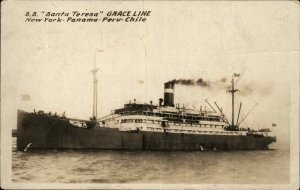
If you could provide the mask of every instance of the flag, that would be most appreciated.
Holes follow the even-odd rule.
[[[273,123],[272,122],[272,127],[276,127],[278,125]]]
[[[22,101],[27,101],[31,99],[30,95],[28,94],[22,94],[21,97]]]
[[[239,77],[240,75],[241,74],[234,73],[234,77]]]

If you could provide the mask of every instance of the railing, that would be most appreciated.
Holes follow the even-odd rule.
[[[198,123],[201,121],[221,122],[222,122],[221,118],[219,117],[206,117],[198,115],[197,116],[189,115],[184,115],[167,113],[144,111],[123,111],[125,112],[120,112],[117,114],[124,115],[139,115],[148,116],[163,117],[168,119],[166,120],[177,122],[194,123]],[[101,118],[103,120],[104,120],[110,116],[110,115],[106,116]]]

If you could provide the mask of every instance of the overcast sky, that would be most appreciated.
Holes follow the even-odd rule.
[[[119,108],[125,103],[134,99],[143,103],[153,100],[156,105],[158,99],[163,97],[163,83],[173,79],[203,79],[210,82],[212,88],[206,88],[177,85],[175,91],[175,102],[197,109],[202,105],[208,107],[204,100],[208,99],[212,104],[215,100],[223,108],[230,119],[231,103],[230,95],[226,91],[226,86],[229,86],[233,72],[241,74],[236,85],[240,90],[236,95],[236,111],[241,100],[243,102],[242,117],[257,103],[258,104],[245,121],[243,127],[260,128],[271,127],[272,122],[278,125],[274,130],[280,142],[288,141],[290,125],[291,82],[298,79],[299,47],[299,6],[293,2],[272,1],[268,2],[225,2],[215,1],[179,2],[175,1],[167,2],[150,1],[144,2],[95,2],[43,2],[36,1],[32,2],[18,2],[17,6],[12,2],[3,2],[5,8],[2,13],[1,50],[1,118],[2,126],[15,128],[17,108],[28,111],[39,110],[61,113],[65,111],[68,117],[87,119],[92,115],[92,76],[90,71],[93,67],[95,60],[100,70],[98,74],[99,85],[98,90],[99,99],[98,106],[100,116],[109,114],[111,110]],[[81,12],[90,12],[116,10],[151,10],[151,15],[145,23],[25,23],[25,11],[50,11],[61,12],[74,10]],[[32,99],[28,101],[21,101],[21,94],[29,94]],[[105,52],[95,54],[95,49],[101,49]],[[224,78],[228,79],[226,83],[217,83]]]

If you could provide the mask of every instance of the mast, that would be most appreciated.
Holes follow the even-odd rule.
[[[103,50],[95,49],[95,53],[94,68],[95,69],[91,70],[93,77],[93,113],[92,117],[93,119],[97,119],[97,105],[98,89],[97,91],[98,81],[96,75],[96,74],[99,70],[100,69],[96,67],[96,53],[99,52],[103,52]]]
[[[94,69],[91,71],[93,75],[93,115],[92,115],[94,119],[97,118],[97,81],[98,83],[96,76],[96,74],[99,69],[97,68],[96,67],[96,62],[94,65]]]
[[[232,83],[231,88],[232,86],[231,90],[228,90],[228,93],[229,91],[232,95],[232,118],[231,127],[235,128],[236,126],[234,124],[234,93],[238,91],[238,89],[235,89],[234,84],[234,77],[239,77],[239,74],[234,73],[232,77],[232,81],[231,81]]]

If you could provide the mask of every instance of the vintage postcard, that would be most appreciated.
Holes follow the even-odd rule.
[[[7,1],[1,2],[1,188],[6,189],[299,189],[299,1],[96,1]]]

